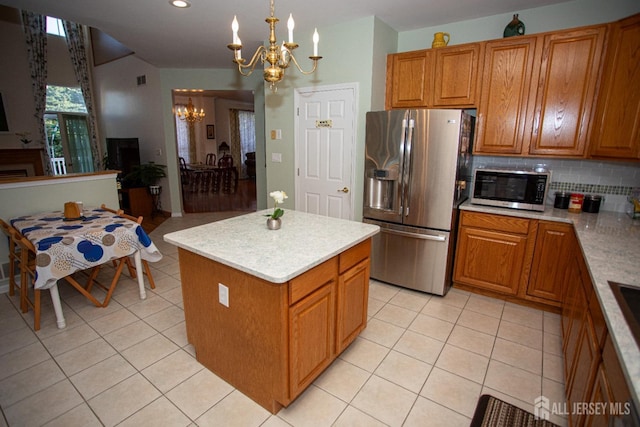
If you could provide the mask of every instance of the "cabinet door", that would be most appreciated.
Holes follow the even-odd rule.
[[[289,351],[290,395],[292,399],[305,389],[333,360],[335,353],[335,322],[335,303],[334,296],[335,281],[331,281],[306,297],[299,301],[289,309]]]
[[[562,223],[539,221],[531,273],[527,290],[527,296],[534,300],[541,298],[546,302],[559,306],[562,300],[562,287],[566,284],[563,280],[566,272],[574,255],[572,251],[574,237],[571,225]]]
[[[597,26],[571,31],[554,32],[544,36],[544,40],[534,115],[532,141],[529,153],[535,155],[585,157],[589,126],[592,119],[596,88],[601,62],[606,26]]]
[[[428,103],[428,96],[431,89],[431,72],[432,68],[431,57],[431,52],[427,50],[423,50],[389,55],[387,61],[386,105],[387,109],[396,108],[426,108]]]
[[[468,227],[460,227],[454,277],[454,281],[468,285],[491,290],[510,295],[516,295],[523,278],[527,241],[527,236],[511,234]]]
[[[475,153],[490,154],[522,154],[523,147],[528,147],[531,135],[530,131],[535,98],[530,96],[531,84],[538,76],[534,72],[534,60],[537,37],[514,37],[501,40],[490,41],[485,44],[482,77],[482,86],[477,113]]]
[[[366,326],[367,318],[369,274],[369,258],[362,261],[339,276],[337,295],[337,302],[336,353],[338,354],[344,350],[357,336]]]
[[[435,70],[433,92],[431,106],[436,107],[474,107],[477,101],[479,65],[482,44],[474,43],[464,45],[433,49]]]
[[[587,402],[591,398],[593,388],[597,374],[601,356],[600,351],[596,344],[590,315],[587,311],[584,315],[585,319],[580,332],[572,371],[568,381],[566,383],[566,392],[568,407],[573,408],[576,403]],[[584,414],[576,413],[569,413],[570,425],[582,425],[584,421]]]
[[[640,13],[617,23],[612,24],[612,32],[608,42],[608,49],[605,69],[599,95],[596,119],[593,134],[591,152],[591,156],[627,159],[640,159],[640,91]]]

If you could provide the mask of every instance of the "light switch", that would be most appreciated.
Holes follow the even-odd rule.
[[[271,130],[271,139],[274,140],[281,140],[282,138],[282,130],[280,129],[275,129]]]
[[[282,162],[282,154],[280,153],[272,153],[272,162]]]

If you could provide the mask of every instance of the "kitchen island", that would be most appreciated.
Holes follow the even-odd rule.
[[[194,346],[198,361],[246,395],[274,414],[292,402],[357,336],[366,327],[369,275],[370,238],[378,232],[377,226],[288,210],[282,219],[283,223],[281,230],[267,230],[265,215],[269,210],[240,216],[168,234],[163,238],[178,247],[183,297],[188,341]]]

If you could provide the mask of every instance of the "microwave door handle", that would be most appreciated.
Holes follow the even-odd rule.
[[[403,189],[404,211],[404,215],[407,216],[409,215],[410,182],[411,174],[411,157],[413,137],[413,133],[415,125],[415,119],[409,119],[408,128],[406,135],[405,148],[405,154],[403,172]]]

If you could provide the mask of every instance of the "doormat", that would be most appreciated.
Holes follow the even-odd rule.
[[[532,414],[519,408],[487,394],[480,396],[470,427],[558,427],[557,425],[546,420],[538,419]]]

